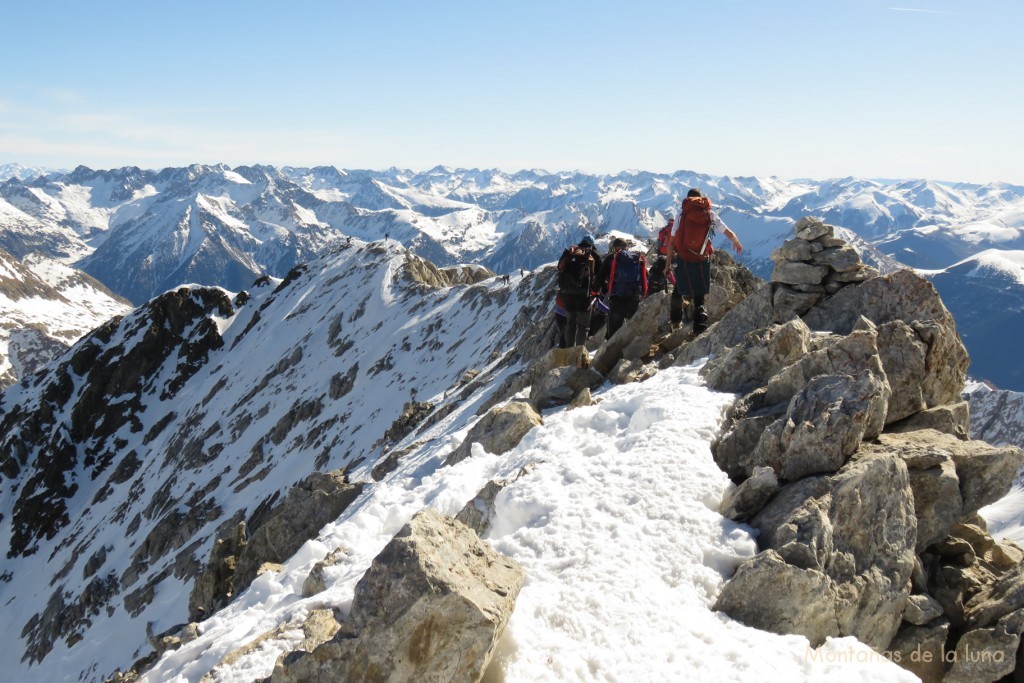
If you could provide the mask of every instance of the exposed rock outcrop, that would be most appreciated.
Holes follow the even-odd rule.
[[[335,636],[308,652],[296,651],[280,659],[270,680],[274,683],[287,683],[316,680],[363,681],[416,680],[479,681],[509,617],[525,577],[522,569],[512,560],[496,553],[467,527],[430,509],[418,513],[386,546],[357,585],[350,613]]]
[[[251,584],[265,564],[284,562],[308,540],[314,537],[324,525],[338,517],[361,493],[364,484],[349,483],[342,472],[315,473],[290,489],[281,503],[270,508],[250,523],[249,536],[244,522],[232,529],[229,536],[216,542],[206,569],[197,577],[189,602],[190,620],[197,621],[206,618]]]
[[[851,635],[878,649],[884,649],[897,631],[909,593],[909,581],[913,566],[916,522],[906,465],[891,455],[857,457],[832,477],[811,477],[784,487],[750,523],[762,531],[758,546],[774,555],[748,562],[738,573],[742,580],[727,582],[715,607],[744,622],[773,632],[794,632],[807,636],[815,647],[830,636]],[[803,618],[808,613],[828,616],[828,620]],[[789,583],[799,595],[784,598]],[[770,588],[775,597],[767,599],[764,592]]]
[[[828,637],[853,635],[882,653],[928,651],[934,660],[955,652],[935,666],[920,665],[912,669],[927,681],[996,680],[1014,669],[1024,618],[1024,592],[1017,548],[995,542],[977,523],[976,511],[1006,494],[1024,458],[1018,447],[996,447],[967,439],[969,416],[960,396],[969,360],[952,319],[930,284],[908,270],[877,277],[822,221],[807,218],[796,225],[797,236],[777,251],[772,285],[755,293],[678,354],[675,363],[687,363],[717,350],[702,374],[714,388],[743,393],[729,413],[725,430],[713,448],[716,460],[737,484],[723,499],[723,512],[758,529],[760,553],[740,566],[718,597],[715,607],[746,623],[775,632],[803,634],[816,645]],[[984,663],[968,654],[983,649],[988,653]]]
[[[530,404],[522,401],[513,401],[491,410],[472,427],[463,442],[445,460],[445,465],[453,465],[471,456],[472,443],[478,443],[487,451],[494,454],[503,454],[515,447],[524,436],[535,426],[542,424],[542,418]]]

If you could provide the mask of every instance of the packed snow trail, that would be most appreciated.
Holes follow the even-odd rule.
[[[597,395],[599,404],[545,416],[545,425],[532,431],[517,448],[518,465],[538,460],[538,467],[501,492],[496,500],[496,523],[486,538],[500,551],[517,559],[528,575],[497,656],[506,681],[787,681],[826,678],[833,680],[917,680],[853,639],[835,641],[816,654],[803,637],[775,635],[749,628],[710,610],[723,582],[741,561],[757,552],[751,530],[721,516],[716,510],[730,482],[713,461],[709,446],[733,397],[702,388],[695,368],[671,368],[645,382],[614,387]],[[840,659],[852,651],[869,660],[880,660],[877,667],[824,662],[833,648]]]
[[[497,496],[493,526],[484,538],[523,565],[528,576],[485,680],[505,683],[683,681],[699,682],[744,681],[917,681],[913,676],[852,638],[835,639],[815,651],[802,636],[781,636],[749,628],[710,609],[726,577],[757,548],[750,528],[725,519],[716,510],[730,482],[714,463],[709,446],[733,397],[704,388],[694,367],[665,369],[646,382],[606,387],[595,393],[595,406],[554,410],[509,453],[497,457],[474,445],[474,456],[452,467],[439,466],[467,430],[438,439],[417,452],[293,557],[283,572],[263,574],[236,602],[201,625],[203,636],[165,657],[143,680],[196,682],[229,652],[252,642],[272,628],[284,626],[279,636],[265,640],[242,657],[216,667],[214,681],[244,683],[271,673],[276,658],[301,638],[300,622],[311,609],[332,606],[347,614],[355,586],[373,558],[410,517],[427,505],[453,516],[489,480],[515,477],[524,467],[533,466]],[[346,557],[328,572],[330,587],[312,598],[301,598],[301,585],[313,564],[339,545],[347,549]]]

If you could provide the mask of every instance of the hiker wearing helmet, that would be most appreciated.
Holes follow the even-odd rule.
[[[675,273],[675,284],[671,298],[670,323],[673,329],[681,324],[683,316],[683,298],[690,298],[694,304],[693,335],[698,335],[708,327],[708,315],[704,298],[710,292],[712,240],[718,230],[730,240],[737,254],[742,253],[743,247],[735,233],[725,224],[711,208],[710,199],[703,195],[699,189],[690,189],[682,203],[680,213],[667,248],[665,274]]]
[[[598,260],[598,254],[594,246],[595,241],[592,235],[586,233],[578,244],[564,250],[558,262],[558,273],[559,293],[564,301],[566,316],[565,336],[566,346],[584,345],[588,336],[590,324],[592,294]]]

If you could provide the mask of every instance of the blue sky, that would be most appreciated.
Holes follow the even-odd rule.
[[[152,168],[200,163],[426,169],[438,165],[507,169],[537,168],[612,173],[629,168],[662,172],[684,169],[714,174],[825,178],[846,176],[1024,183],[1023,3],[1018,0],[757,0],[677,1],[475,0],[320,2],[30,2],[0,2],[0,39],[6,58],[0,73],[0,161],[61,168],[138,166]]]

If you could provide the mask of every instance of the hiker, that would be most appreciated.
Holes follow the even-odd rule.
[[[667,250],[674,224],[674,218],[669,215],[666,225],[659,230],[654,247],[655,259],[648,273],[648,292],[655,292],[668,291],[669,282],[665,275],[666,257]]]
[[[696,337],[708,327],[708,314],[705,304],[705,296],[710,292],[712,241],[718,230],[730,240],[737,254],[742,253],[743,247],[735,233],[724,223],[712,209],[710,199],[695,188],[689,190],[681,205],[681,209],[672,237],[667,246],[665,272],[666,277],[675,275],[675,285],[672,293],[670,307],[670,325],[674,330],[681,325],[683,316],[683,298],[691,299],[694,307],[693,322],[693,332]]]
[[[568,347],[586,344],[591,318],[592,291],[598,262],[598,255],[594,246],[594,237],[586,233],[579,243],[564,250],[558,262],[558,275],[559,291],[565,304],[566,316],[565,341]]]
[[[612,243],[612,250],[602,264],[599,278],[606,296],[609,310],[605,338],[609,339],[622,325],[636,313],[641,299],[647,294],[648,286],[646,263],[644,255],[638,252],[627,249],[629,242],[617,236]]]

